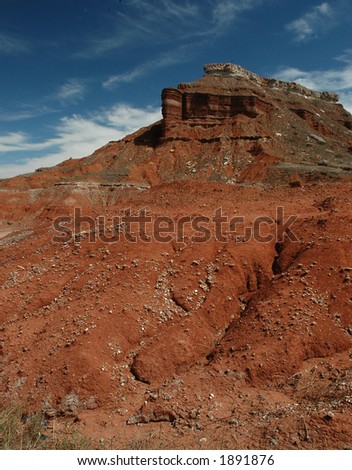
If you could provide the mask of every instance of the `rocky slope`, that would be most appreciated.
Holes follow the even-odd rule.
[[[116,143],[110,143],[86,159],[68,161],[56,167],[1,182],[0,198],[0,329],[1,391],[4,401],[25,400],[29,411],[43,411],[48,421],[48,433],[68,420],[89,436],[114,447],[342,449],[350,447],[352,388],[351,357],[352,185],[349,179],[351,160],[351,117],[336,101],[336,95],[312,92],[299,86],[259,77],[231,64],[212,64],[200,80],[162,91],[163,120]]]

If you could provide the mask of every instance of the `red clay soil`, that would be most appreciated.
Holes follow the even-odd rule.
[[[41,209],[20,219],[8,217],[15,195],[8,192],[1,209],[7,216],[9,233],[1,239],[1,315],[2,393],[5,400],[26,399],[30,410],[43,411],[51,421],[70,419],[78,421],[84,433],[96,439],[111,440],[116,448],[150,442],[147,437],[162,430],[158,445],[188,448],[342,448],[350,445],[352,384],[351,357],[351,252],[351,184],[313,184],[296,188],[241,188],[219,183],[174,183],[148,191],[113,189],[108,197],[116,202],[104,204],[100,189],[88,195],[85,189],[63,195],[60,187],[52,190],[43,209],[43,194],[32,195],[32,207]],[[291,240],[263,242],[235,235],[223,224],[224,241],[193,242],[194,232],[187,227],[184,242],[127,242],[121,232],[121,240],[110,244],[103,240],[89,241],[94,229],[83,223],[75,239],[53,243],[53,219],[58,214],[73,214],[73,207],[81,207],[82,215],[97,214],[110,218],[128,207],[135,213],[146,207],[153,218],[161,214],[176,220],[182,216],[200,214],[211,217],[219,206],[228,217],[243,216],[248,228],[259,215],[276,221],[278,204],[284,208],[286,222],[292,214],[299,216],[291,226]],[[261,237],[275,232],[277,225],[266,222],[261,227]]]

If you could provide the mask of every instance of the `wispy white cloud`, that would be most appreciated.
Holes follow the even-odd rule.
[[[157,45],[178,44],[184,40],[189,44],[192,39],[197,40],[197,38],[224,34],[239,15],[246,11],[250,10],[263,3],[263,0],[206,0],[197,3],[187,0],[160,0],[156,2],[152,0],[131,0],[128,5],[128,9],[118,12],[113,20],[109,33],[103,36],[96,36],[90,39],[86,48],[75,55],[77,57],[92,59],[105,53],[135,45],[135,44],[152,46]]]
[[[16,102],[12,104],[11,108],[2,107],[0,111],[0,121],[12,122],[24,120],[47,115],[52,113],[59,112],[58,104],[60,104],[60,109],[77,103],[82,100],[88,91],[87,80],[69,79],[57,89],[57,90],[50,94],[42,96],[31,103]]]
[[[146,61],[127,71],[111,76],[102,83],[103,87],[107,89],[112,89],[123,83],[131,82],[152,72],[173,65],[186,61],[192,57],[192,51],[198,46],[198,42],[191,45],[181,46],[170,54],[169,52],[161,54],[154,58]]]
[[[352,49],[346,49],[340,56],[336,57],[336,60],[338,60],[345,63],[352,65]]]
[[[320,70],[310,71],[305,71],[295,68],[289,68],[283,69],[278,73],[278,78],[288,81],[295,81],[309,88],[320,90],[332,90],[338,91],[352,89],[352,65],[339,69]]]
[[[314,90],[323,91],[333,91],[339,93],[341,102],[348,111],[352,112],[352,63],[342,68],[325,70],[304,71],[297,68],[288,67],[280,70],[275,76],[284,81],[293,81]]]
[[[118,130],[120,134],[119,139],[125,135],[155,122],[162,118],[160,107],[155,107],[149,106],[145,108],[138,108],[123,104],[117,104],[105,111],[99,119],[100,122],[105,123]]]
[[[340,100],[346,110],[348,110],[352,115],[352,87],[350,90],[341,92],[340,95]]]
[[[286,25],[287,30],[294,35],[295,42],[305,42],[318,37],[325,32],[335,26],[336,23],[335,18],[335,10],[328,2],[324,2],[319,5],[314,6],[307,12],[300,17],[291,22]]]
[[[63,84],[59,89],[56,94],[55,98],[60,101],[65,103],[66,102],[76,102],[82,99],[87,90],[85,85],[82,81],[75,79],[71,79]]]
[[[256,7],[263,2],[260,0],[219,0],[221,1],[214,2],[214,6],[212,11],[213,25],[213,30],[220,32],[227,29],[240,14],[244,12],[252,9]]]
[[[20,104],[17,108],[14,103],[11,109],[3,108],[0,113],[0,121],[12,122],[17,121],[28,119],[40,116],[46,115],[46,114],[55,112],[55,110],[45,105],[41,105],[37,103],[35,105],[27,104]]]
[[[11,132],[0,136],[0,152],[27,151],[40,151],[53,145],[48,141],[39,143],[31,142],[28,139],[27,135],[23,132]]]
[[[139,44],[158,45],[173,42],[198,27],[199,21],[201,21],[199,6],[190,1],[182,0],[159,0],[157,3],[152,0],[133,0],[128,3],[128,9],[121,9],[110,21],[110,27],[108,33],[104,35],[96,35],[88,40],[87,47],[74,55],[77,58],[95,59],[97,57],[115,50]]]
[[[30,52],[30,45],[21,39],[17,38],[5,33],[0,32],[0,55],[16,55]]]
[[[91,154],[95,150],[111,140],[118,140],[140,128],[148,125],[160,119],[161,115],[159,108],[148,107],[144,109],[132,107],[126,104],[117,104],[91,117],[85,117],[78,115],[63,118],[54,130],[54,137],[41,142],[33,142],[30,135],[20,132],[10,133],[0,136],[0,179],[34,171],[38,167],[55,165],[71,157],[76,158]],[[8,160],[9,155],[17,155],[13,163],[1,163]],[[42,154],[45,150],[46,155],[27,157],[29,153]]]
[[[194,55],[194,51],[206,43],[208,37],[212,37],[224,34],[240,14],[247,10],[251,10],[261,4],[263,0],[204,0],[202,7],[184,1],[162,0],[156,5],[150,0],[143,0],[134,2],[143,14],[133,18],[133,28],[137,35],[146,35],[149,42],[155,41],[168,44],[168,38],[178,45],[174,45],[172,49],[162,53],[152,59],[145,61],[126,71],[118,73],[107,78],[103,83],[103,87],[109,89],[116,87],[122,83],[131,82],[159,69],[191,60]],[[127,35],[123,35],[126,39],[132,31],[129,29]],[[119,40],[114,47],[120,47]],[[124,24],[129,24],[129,17]],[[103,45],[99,41],[99,48]]]

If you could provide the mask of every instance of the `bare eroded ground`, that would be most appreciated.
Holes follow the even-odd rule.
[[[348,183],[311,183],[293,187],[236,186],[222,183],[178,182],[143,191],[121,188],[85,190],[59,187],[33,192],[2,192],[1,221],[14,223],[17,230],[0,241],[0,325],[1,391],[5,401],[26,400],[29,411],[42,411],[48,419],[48,430],[69,422],[94,439],[114,447],[342,449],[350,447],[352,427],[351,311],[352,239],[352,186]],[[225,240],[216,240],[214,234],[205,242],[192,239],[196,232],[186,223],[183,240],[145,241],[135,227],[136,242],[126,241],[122,225],[120,240],[110,243],[113,216],[121,215],[127,207],[133,215],[145,207],[150,217],[167,216],[176,221],[182,217],[213,216],[219,207],[228,218],[243,217],[235,232],[224,225]],[[74,207],[79,207],[82,215],[107,217],[104,232],[97,226],[82,222],[73,240],[53,242],[55,217],[72,216]],[[298,216],[291,228],[297,238],[275,238],[281,226],[276,207],[284,207],[285,221],[292,215]],[[243,227],[254,229],[259,217],[264,217],[259,236],[274,235],[270,240],[245,238]]]

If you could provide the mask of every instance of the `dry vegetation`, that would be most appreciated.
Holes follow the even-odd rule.
[[[62,427],[57,431],[53,428],[49,429],[48,424],[43,415],[38,413],[28,414],[26,405],[22,403],[14,403],[0,406],[0,450],[83,450],[95,448],[92,444],[91,440],[82,434],[76,429],[72,429],[69,425]]]

